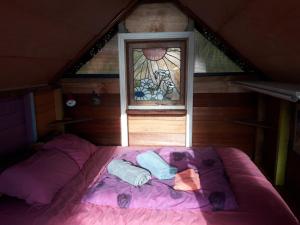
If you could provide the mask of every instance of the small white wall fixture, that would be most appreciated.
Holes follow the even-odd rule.
[[[192,147],[192,139],[193,97],[193,87],[194,65],[194,32],[158,32],[154,33],[122,33],[118,34],[119,63],[120,87],[121,120],[121,146],[128,146],[128,127],[127,114],[128,104],[127,91],[126,60],[126,41],[155,41],[178,40],[186,40],[187,45],[186,54],[187,52],[186,72],[185,91],[186,89],[185,98],[186,102],[184,106],[187,112],[186,117],[186,147]],[[145,109],[165,109],[165,107],[160,105],[148,108],[146,106]],[[182,109],[183,106],[174,106],[173,109]],[[171,109],[170,105],[167,109]]]

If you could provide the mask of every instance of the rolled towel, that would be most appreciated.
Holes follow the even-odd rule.
[[[132,185],[136,186],[140,186],[148,182],[151,178],[151,174],[147,170],[137,167],[133,165],[129,162],[122,160],[112,160],[107,166],[108,173],[118,177],[122,180]]]
[[[137,155],[137,161],[140,166],[150,171],[152,175],[161,180],[166,179],[171,179],[175,176],[177,172],[177,168],[171,166],[166,163],[158,154],[153,151],[148,151]]]

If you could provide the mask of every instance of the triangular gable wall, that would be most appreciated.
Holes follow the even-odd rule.
[[[108,43],[103,47],[99,53],[98,53],[90,60],[80,68],[77,72],[77,74],[117,74],[119,70],[118,60],[118,42],[117,35],[114,35]]]
[[[239,72],[243,72],[243,70],[233,61],[212,43],[205,38],[199,31],[195,30],[195,70],[194,68],[195,73],[214,73]]]
[[[219,73],[252,72],[256,71],[254,68],[230,51],[230,49],[211,32],[208,32],[206,28],[200,27],[197,23],[195,31],[195,73]],[[188,24],[189,18],[181,10],[171,3],[155,3],[153,4],[143,4],[136,8],[125,20],[123,27],[131,32],[170,31],[184,31],[183,28],[184,23],[186,23],[186,28],[191,25]],[[117,27],[114,27],[106,34],[104,38],[98,40],[94,47],[81,58],[77,64],[67,71],[65,72],[65,76],[87,77],[92,75],[101,74],[105,74],[108,76],[111,74],[118,74],[119,69],[118,64],[117,31]],[[181,27],[176,24],[180,23]],[[159,14],[157,11],[159,7]]]

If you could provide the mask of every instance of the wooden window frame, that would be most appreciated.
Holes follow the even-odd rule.
[[[128,108],[136,109],[138,108],[142,109],[146,106],[153,106],[155,107],[159,105],[170,106],[185,106],[186,100],[185,96],[186,92],[185,88],[186,72],[187,74],[186,67],[187,60],[186,51],[186,39],[175,39],[173,40],[166,40],[144,41],[126,41],[126,55],[128,62],[126,65],[126,72],[128,100]],[[134,99],[134,91],[133,64],[133,60],[132,53],[135,48],[169,48],[171,47],[178,47],[182,50],[181,54],[180,69],[180,95],[179,100],[162,101],[156,100],[158,101],[143,101]]]
[[[193,92],[194,59],[194,32],[154,32],[152,33],[119,33],[118,36],[119,60],[120,88],[120,95],[121,117],[121,146],[128,146],[128,127],[127,114],[128,110],[134,109],[145,110],[186,110],[186,147],[192,147],[192,136]],[[172,40],[186,40],[186,58],[187,56],[185,71],[186,69],[185,86],[185,105],[158,105],[130,106],[128,102],[128,90],[127,86],[128,82],[126,72],[127,63],[126,50],[126,42],[131,41],[169,41]]]

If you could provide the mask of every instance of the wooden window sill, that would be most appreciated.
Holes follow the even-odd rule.
[[[186,110],[186,109],[167,110],[166,109],[158,110],[143,110],[131,109],[127,109],[127,114],[130,115],[164,115],[171,116],[169,115],[180,116],[185,116],[187,111]]]

